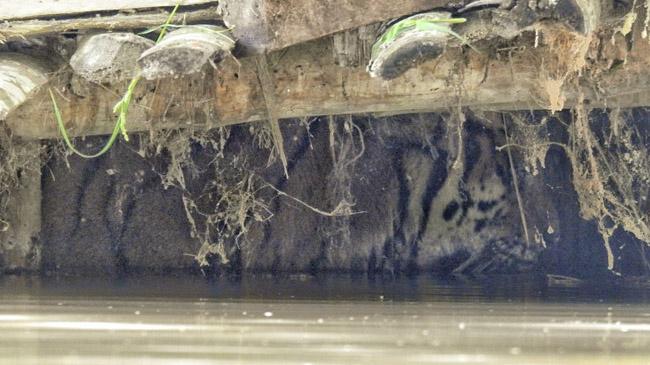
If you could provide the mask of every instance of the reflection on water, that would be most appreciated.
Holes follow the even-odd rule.
[[[105,280],[47,281],[13,278],[0,279],[0,362],[10,364],[101,364],[105,363],[208,364],[643,364],[650,364],[650,308],[646,289],[628,290],[578,288],[548,289],[543,283],[531,279],[480,283],[442,282],[427,278],[381,281],[332,277],[320,280],[303,277],[280,279],[256,278],[210,283],[197,278],[157,278],[133,279],[107,284]]]

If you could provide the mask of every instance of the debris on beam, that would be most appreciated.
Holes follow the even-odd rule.
[[[52,19],[45,20],[39,19],[0,22],[0,44],[8,41],[17,40],[44,35],[65,33],[74,31],[78,33],[92,30],[113,31],[135,29],[142,29],[160,26],[165,23],[169,15],[166,11],[157,10],[149,12],[98,16]],[[184,23],[189,24],[211,22],[219,19],[219,14],[216,7],[201,9],[187,9],[181,6],[171,23],[176,24]]]

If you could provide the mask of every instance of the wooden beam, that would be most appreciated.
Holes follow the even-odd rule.
[[[160,11],[149,13],[123,14],[95,17],[82,17],[65,19],[45,20],[30,20],[6,22],[0,22],[0,44],[8,41],[49,34],[56,34],[70,31],[99,30],[109,30],[140,29],[154,27],[164,23],[169,16],[167,12]],[[190,24],[212,21],[219,18],[217,7],[193,10],[181,10],[177,13],[173,22],[177,24],[183,22]]]
[[[610,69],[607,62],[591,68],[600,67],[597,77],[598,88],[568,83],[563,85],[544,72],[551,53],[546,46],[528,47],[524,50],[507,50],[490,56],[470,51],[463,54],[459,49],[448,50],[440,59],[427,62],[390,81],[371,78],[363,65],[353,68],[339,67],[334,60],[331,38],[269,54],[268,60],[273,82],[273,90],[263,90],[260,84],[255,60],[226,61],[217,72],[176,80],[166,80],[151,84],[142,84],[134,100],[140,100],[130,109],[129,132],[145,131],[151,128],[180,128],[189,126],[204,128],[268,119],[268,112],[264,94],[273,93],[273,112],[276,119],[335,114],[362,113],[395,113],[436,111],[459,105],[486,110],[550,109],[558,106],[558,101],[545,86],[562,86],[563,107],[570,107],[584,97],[590,105],[630,107],[650,105],[650,43],[644,40],[639,33],[632,49],[624,51],[627,62]],[[117,85],[111,88],[89,85],[90,93],[81,97],[67,89],[68,79],[62,74],[53,85],[61,93],[60,104],[71,135],[107,134],[112,131],[115,119],[112,109],[123,93],[126,85]],[[15,133],[26,138],[54,138],[58,136],[47,94],[42,92],[13,112],[6,121]],[[603,35],[602,54],[611,44],[611,35]],[[617,37],[616,45],[628,49],[625,39]]]
[[[21,19],[47,18],[52,18],[58,16],[68,16],[90,13],[124,11],[160,7],[172,7],[179,3],[178,0],[112,0],[108,1],[104,0],[66,0],[62,1],[58,0],[24,0],[22,1],[3,1],[2,8],[0,15],[0,21],[9,21]],[[182,0],[181,6],[212,4],[215,5],[219,2],[215,0]]]

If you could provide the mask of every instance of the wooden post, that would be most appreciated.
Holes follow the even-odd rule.
[[[23,55],[12,53],[0,53],[0,120],[4,120],[10,112],[27,100],[32,92],[36,90],[48,81],[46,73],[48,70],[37,61],[29,57]]]
[[[2,219],[0,230],[0,272],[34,271],[39,269],[41,254],[40,240],[41,224],[41,167],[39,158],[41,145],[39,141],[30,141],[28,142],[18,142],[11,147],[18,156],[32,156],[36,159],[27,161],[19,172],[9,171],[18,175],[18,184],[9,192],[5,215]]]
[[[19,142],[8,146],[2,146],[6,149],[12,149],[17,156],[28,156],[24,166],[19,166],[20,171],[3,171],[3,173],[15,174],[18,181],[17,186],[13,187],[3,199],[7,199],[4,208],[4,216],[0,218],[0,271],[7,272],[30,270],[37,270],[40,263],[40,246],[39,238],[41,227],[41,194],[40,141]],[[4,120],[12,111],[30,98],[32,94],[48,81],[47,68],[34,59],[23,55],[10,53],[0,54],[0,120]]]

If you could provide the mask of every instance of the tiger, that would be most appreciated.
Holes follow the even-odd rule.
[[[517,272],[531,268],[539,251],[524,241],[507,155],[494,148],[503,137],[497,129],[474,117],[455,123],[452,116],[432,113],[384,117],[368,115],[287,120],[282,122],[288,178],[274,155],[278,152],[259,143],[252,127],[244,125],[231,127],[221,154],[221,166],[246,165],[244,171],[255,177],[257,199],[263,203],[267,217],[257,220],[253,211],[245,212],[245,233],[213,229],[222,236],[200,236],[203,229],[193,232],[192,225],[204,225],[199,213],[188,217],[187,198],[194,196],[209,197],[194,212],[211,210],[225,194],[214,189],[214,182],[230,173],[218,174],[208,166],[215,161],[215,148],[193,141],[186,141],[193,167],[184,166],[185,190],[163,186],[161,171],[169,170],[170,155],[146,156],[138,146],[119,143],[105,156],[92,160],[56,156],[43,169],[43,270],[47,272],[82,272],[123,273],[141,271],[199,270],[195,255],[203,239],[224,242],[226,250],[218,258],[214,251],[203,264],[223,272],[317,273],[337,272],[397,275],[427,272],[444,274],[467,273]],[[86,138],[86,148],[102,145],[103,137]]]

